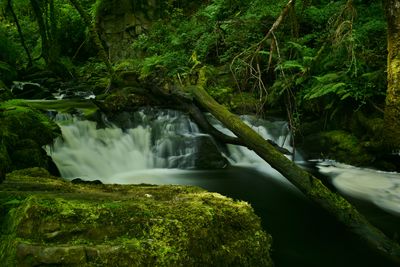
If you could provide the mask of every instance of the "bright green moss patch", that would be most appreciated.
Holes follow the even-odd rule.
[[[88,185],[74,184],[51,176],[42,169],[36,168],[10,173],[0,188],[1,232],[0,261],[11,263],[7,266],[29,266],[46,264],[76,266],[240,266],[272,266],[269,253],[272,238],[261,229],[260,220],[247,202],[235,201],[215,193],[211,193],[195,187],[180,186],[122,185]]]
[[[63,100],[41,100],[27,101],[28,105],[41,110],[55,110],[62,113],[73,113],[80,112],[86,117],[90,117],[94,113],[98,111],[98,107],[90,100],[68,99]]]

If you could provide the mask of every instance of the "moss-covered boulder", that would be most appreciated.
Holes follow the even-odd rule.
[[[107,96],[103,103],[102,108],[106,113],[110,113],[126,111],[132,111],[136,110],[140,107],[148,105],[151,103],[149,98],[140,94],[135,93],[135,88],[128,87],[117,91]]]
[[[195,153],[194,158],[194,167],[197,169],[222,169],[230,165],[229,164],[228,160],[223,156],[218,148],[218,145],[208,136],[198,136],[196,141],[198,149]]]
[[[310,158],[327,158],[334,159],[338,161],[358,166],[370,166],[374,159],[368,152],[363,145],[363,143],[354,135],[348,132],[341,130],[334,130],[332,131],[326,131],[320,132],[306,136],[301,146],[306,152]]]
[[[33,108],[23,101],[15,100],[0,103],[0,141],[1,139],[0,156],[1,160],[0,167],[0,174],[11,170],[37,166],[47,168],[51,167],[50,161],[42,147],[52,143],[55,138],[60,135],[59,127],[44,114]]]
[[[261,229],[259,219],[247,203],[230,199],[215,193],[210,193],[197,187],[181,186],[121,185],[105,185],[75,184],[51,176],[42,169],[36,168],[9,173],[0,188],[0,261],[7,266],[209,266],[273,266],[269,253],[272,238]]]

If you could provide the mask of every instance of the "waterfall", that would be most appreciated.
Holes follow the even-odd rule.
[[[61,127],[62,133],[62,138],[57,139],[52,147],[46,147],[47,151],[58,167],[63,177],[67,178],[100,179],[104,182],[110,182],[121,181],[123,177],[135,175],[148,176],[155,173],[175,169],[195,169],[199,153],[203,153],[204,142],[207,138],[209,143],[213,144],[211,137],[201,132],[195,123],[190,120],[188,116],[179,111],[150,109],[146,108],[123,117],[124,130],[105,120],[105,128],[98,127],[97,122],[82,120],[67,114],[57,114],[55,119]],[[250,116],[243,116],[244,121],[264,137],[272,140],[290,150],[289,139],[289,132],[286,122],[282,121],[269,122]],[[224,152],[225,156],[232,165],[259,167],[263,172],[267,172],[285,180],[252,151],[244,147],[229,145]],[[211,117],[210,118],[214,126],[227,134],[232,135],[232,133]],[[216,153],[220,154],[215,145]]]
[[[162,168],[183,168],[188,169],[193,168],[197,148],[198,137],[204,136],[193,122],[186,116],[175,111],[165,110],[155,112],[143,109],[134,114],[134,120],[130,123],[132,127],[124,130],[106,121],[107,127],[99,128],[96,122],[79,119],[66,114],[58,114],[55,119],[61,127],[62,137],[56,140],[52,147],[46,147],[47,153],[51,156],[58,167],[63,177],[68,178],[79,177],[89,179],[99,179],[106,180],[120,173],[125,173],[134,170],[138,171],[142,170]]]
[[[212,144],[211,137],[201,132],[196,125],[182,112],[167,110],[143,109],[122,118],[124,125],[123,129],[105,120],[106,127],[100,128],[96,122],[79,119],[67,114],[57,114],[55,119],[61,127],[63,137],[56,140],[54,146],[46,148],[48,153],[57,165],[63,177],[68,178],[99,179],[106,183],[153,183],[162,184],[170,182],[186,183],[184,179],[178,180],[190,172],[189,176],[203,177],[211,174],[194,172],[199,154],[204,153],[207,161],[213,160],[209,153],[201,150],[206,139]],[[333,185],[344,194],[371,202],[389,212],[400,215],[400,175],[396,173],[381,172],[369,169],[362,169],[330,161],[325,161],[317,164],[320,172],[330,177]],[[213,153],[219,154],[223,153],[231,165],[254,169],[290,187],[295,188],[288,181],[251,150],[240,146],[228,145],[219,152],[214,144],[215,149]],[[243,121],[265,138],[273,141],[287,150],[292,151],[290,144],[290,133],[287,123],[279,120],[269,121],[259,119],[253,116],[242,116]],[[224,127],[210,115],[208,115],[211,122],[216,128],[228,135],[234,134]],[[302,161],[301,156],[296,152],[296,161]]]

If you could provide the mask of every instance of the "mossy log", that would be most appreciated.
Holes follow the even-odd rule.
[[[204,88],[206,81],[205,72],[203,68],[199,72],[199,79],[197,84],[187,88],[191,93],[195,100],[213,115],[239,138],[240,138],[245,145],[256,153],[275,169],[283,175],[312,201],[322,207],[344,224],[368,243],[375,249],[385,256],[396,262],[400,263],[400,248],[399,244],[389,238],[381,231],[368,222],[365,217],[361,214],[345,199],[339,195],[330,191],[322,182],[311,174],[307,172],[288,159],[276,149],[267,141],[246,124],[237,116],[233,114],[226,108],[218,103],[208,94]]]

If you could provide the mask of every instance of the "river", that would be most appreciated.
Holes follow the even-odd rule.
[[[58,167],[63,177],[67,179],[80,178],[89,180],[98,179],[104,183],[135,184],[141,183],[154,184],[173,184],[194,185],[251,203],[257,214],[261,217],[263,228],[271,234],[274,240],[272,255],[276,266],[335,266],[394,266],[377,255],[355,236],[323,210],[308,201],[294,186],[251,151],[245,148],[230,145],[223,148],[217,146],[228,160],[230,166],[220,170],[196,170],[196,157],[202,144],[200,140],[206,136],[187,116],[177,111],[165,110],[142,109],[130,115],[125,127],[121,128],[106,120],[102,123],[104,127],[99,127],[95,122],[83,120],[68,115],[58,114],[56,118],[63,132],[63,138],[57,140],[53,147],[46,148]],[[304,162],[297,152],[296,162],[323,179],[333,188],[348,198],[374,223],[391,236],[400,235],[400,175],[396,173],[387,173],[366,169],[362,169],[329,161]],[[245,115],[244,120],[263,136],[274,141],[291,152],[290,135],[286,122],[278,120],[265,121]],[[231,134],[220,125],[213,121],[216,127],[228,134]]]

